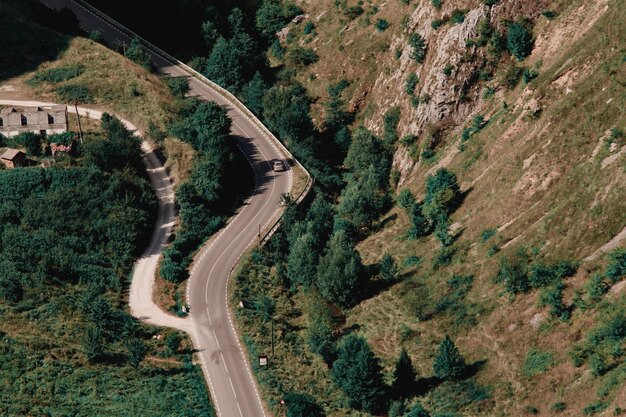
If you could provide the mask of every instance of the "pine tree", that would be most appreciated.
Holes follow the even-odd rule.
[[[250,110],[258,116],[261,116],[263,111],[263,99],[267,86],[260,73],[257,71],[250,82],[249,82],[243,87],[242,92],[243,98],[246,105]]]
[[[285,395],[284,400],[285,406],[287,410],[287,417],[325,417],[325,414],[322,408],[318,405],[313,397],[307,394],[293,393],[289,393]]]
[[[523,24],[517,22],[513,22],[508,26],[507,35],[507,47],[513,56],[519,61],[521,61],[532,53],[533,43],[532,34],[525,28]]]
[[[417,376],[410,357],[405,349],[403,348],[397,361],[395,369],[393,374],[394,378],[393,388],[396,395],[400,398],[409,398],[414,391],[416,382],[416,376]]]
[[[332,378],[343,391],[352,407],[372,413],[379,411],[383,406],[385,391],[381,368],[378,360],[374,355],[364,338],[353,335],[348,335],[343,340],[339,348],[338,359],[333,363]]]
[[[124,344],[129,354],[128,360],[131,365],[136,369],[148,353],[148,348],[143,340],[136,338],[132,338],[127,340]]]
[[[433,364],[433,369],[436,376],[441,379],[446,380],[457,380],[462,376],[466,368],[465,361],[454,343],[447,334],[439,346],[438,352]]]

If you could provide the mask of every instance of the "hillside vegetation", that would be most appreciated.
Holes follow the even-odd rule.
[[[267,54],[284,90],[305,87],[316,131],[335,134],[336,145],[342,145],[341,125],[351,125],[343,164],[345,188],[338,193],[327,181],[322,185],[334,208],[317,198],[307,207],[288,209],[282,229],[268,246],[250,254],[233,287],[233,306],[242,301],[247,308],[236,308],[252,357],[270,351],[273,331],[275,355],[270,368],[256,371],[270,402],[277,408],[286,392],[310,394],[298,403],[317,404],[329,415],[422,415],[421,406],[431,415],[593,415],[603,412],[618,415],[626,408],[624,393],[624,297],[626,204],[625,127],[624,8],[616,1],[518,3],[510,1],[463,1],[313,2],[301,4],[303,17],[283,28]],[[289,143],[289,131],[273,124],[266,108],[264,118]],[[341,355],[347,354],[364,361],[346,364]],[[358,378],[351,380],[340,370],[348,366]],[[390,209],[388,192],[395,197],[396,206]],[[359,123],[375,134],[378,146]],[[406,391],[406,381],[416,381]]]

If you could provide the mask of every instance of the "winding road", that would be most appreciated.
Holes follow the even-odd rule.
[[[282,194],[292,190],[292,170],[276,173],[271,170],[271,160],[285,159],[297,162],[272,134],[233,96],[148,42],[142,41],[154,64],[162,74],[189,77],[191,94],[201,99],[213,101],[225,107],[233,122],[231,134],[255,172],[255,187],[252,194],[224,229],[207,243],[195,258],[187,290],[188,302],[191,308],[191,319],[180,319],[167,314],[158,308],[152,300],[154,277],[160,254],[171,232],[174,217],[172,189],[166,174],[158,160],[147,158],[148,171],[160,201],[159,220],[150,246],[135,267],[129,300],[132,314],[148,323],[178,328],[192,336],[219,417],[265,417],[266,413],[245,352],[239,340],[229,308],[228,295],[228,283],[231,272],[246,249],[257,241],[259,232],[276,221],[282,212],[279,202]],[[56,9],[67,7],[73,10],[85,30],[100,30],[107,42],[119,41],[129,43],[135,35],[126,28],[82,1],[68,0],[41,0],[44,4]]]

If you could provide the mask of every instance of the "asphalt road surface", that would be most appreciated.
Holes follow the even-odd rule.
[[[190,78],[191,94],[203,99],[210,100],[226,107],[233,122],[232,134],[238,146],[247,158],[255,173],[256,186],[252,194],[237,214],[222,231],[207,244],[196,258],[188,287],[188,300],[191,307],[192,330],[191,334],[203,365],[203,370],[212,394],[214,404],[220,417],[252,417],[265,416],[264,407],[234,326],[228,306],[228,281],[231,270],[248,247],[258,239],[259,227],[263,228],[277,218],[281,209],[279,202],[282,194],[290,191],[292,180],[291,170],[274,174],[271,168],[271,160],[287,158],[283,152],[246,113],[210,86],[196,78]],[[122,41],[128,44],[131,40],[128,31],[114,25],[85,6],[72,0],[40,0],[45,4],[56,9],[66,7],[72,9],[79,19],[84,30],[100,30],[107,42]],[[188,70],[172,62],[154,50],[146,48],[159,71],[174,76],[189,76]]]

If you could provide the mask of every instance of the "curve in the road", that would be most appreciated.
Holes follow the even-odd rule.
[[[131,304],[131,311],[148,322],[180,328],[179,323],[185,323],[183,327],[193,338],[219,417],[264,417],[266,413],[246,354],[242,347],[230,312],[228,298],[228,281],[233,268],[247,248],[259,238],[259,230],[278,221],[282,210],[279,203],[282,194],[290,191],[292,183],[292,170],[277,174],[271,171],[270,161],[274,159],[287,159],[298,165],[307,174],[309,181],[298,201],[306,195],[312,183],[308,173],[256,117],[231,94],[150,43],[142,39],[143,44],[159,71],[168,75],[189,77],[191,94],[203,99],[213,101],[225,107],[233,121],[232,134],[236,143],[248,160],[255,173],[256,188],[238,213],[219,234],[208,242],[195,259],[188,286],[188,302],[191,307],[191,321],[186,320],[164,323],[174,319],[161,311],[139,312],[138,306]],[[132,38],[141,38],[120,24],[81,0],[40,0],[45,4],[56,9],[67,7],[73,10],[86,30],[99,30],[108,42],[121,41],[128,43]],[[151,290],[152,275],[139,292],[141,296],[140,305],[152,305]],[[151,249],[163,247],[152,240]],[[146,266],[146,271],[153,269]]]

